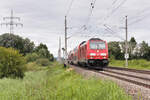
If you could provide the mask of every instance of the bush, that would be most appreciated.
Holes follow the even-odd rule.
[[[42,66],[46,66],[50,65],[50,61],[48,59],[44,58],[41,58],[36,60],[36,64],[38,64]]]
[[[33,62],[40,58],[40,56],[36,53],[29,53],[31,54],[27,54],[26,57],[27,62]]]
[[[24,76],[25,66],[24,67],[25,63],[25,60],[23,56],[19,53],[20,52],[11,48],[8,48],[0,47],[0,78],[8,77],[13,78],[18,78],[16,77],[21,78],[25,77]]]

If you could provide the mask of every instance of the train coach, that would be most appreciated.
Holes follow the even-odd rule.
[[[82,66],[95,67],[106,67],[108,64],[109,63],[108,58],[108,47],[107,42],[98,38],[92,38],[87,41],[84,41],[81,43],[79,45],[74,51],[74,52],[73,56],[71,60],[73,63],[71,64],[77,64]],[[70,56],[71,55],[67,56],[70,57]]]

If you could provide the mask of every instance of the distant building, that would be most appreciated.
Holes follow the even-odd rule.
[[[61,53],[61,38],[59,36],[59,45],[58,54],[57,61],[62,62]]]

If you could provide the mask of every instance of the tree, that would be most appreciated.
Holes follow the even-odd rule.
[[[124,55],[123,57],[123,53],[121,53],[121,49],[119,45],[119,42],[109,42],[108,45],[109,50],[109,54],[110,58],[113,57],[116,59],[120,60],[123,59]]]
[[[35,46],[33,41],[32,43],[30,40],[31,39],[25,38],[23,41],[24,46],[23,51],[24,54],[31,53],[33,52]]]
[[[46,45],[41,43],[40,44],[40,45],[35,48],[34,52],[35,52],[42,58],[46,58],[50,60],[50,61],[54,61],[54,58],[52,54],[51,55]]]
[[[135,54],[134,51],[136,47],[137,43],[134,37],[131,37],[130,41],[129,42],[129,53],[130,57],[128,58],[132,59],[135,58],[136,54],[135,56],[136,52]]]
[[[149,44],[144,41],[142,41],[142,43],[140,45],[140,52],[141,56],[140,54],[141,58],[145,59],[150,60],[150,47],[147,45]]]
[[[33,52],[33,50],[35,46],[33,42],[31,42],[28,38],[24,39],[21,37],[17,35],[11,34],[9,34],[5,33],[7,34],[0,35],[0,46],[6,47],[7,48],[11,47],[16,49],[20,51],[20,53],[23,53],[21,54],[26,55],[28,53],[29,53]]]

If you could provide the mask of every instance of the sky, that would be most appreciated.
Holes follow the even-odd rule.
[[[22,19],[19,21],[14,19],[14,22],[23,24],[23,27],[14,27],[14,33],[23,37],[28,38],[35,42],[36,46],[42,42],[48,46],[50,52],[54,54],[55,58],[57,56],[59,44],[59,37],[61,38],[62,46],[64,48],[64,19],[66,14],[67,16],[68,37],[70,37],[68,40],[68,52],[74,48],[81,42],[89,39],[93,37],[97,37],[107,41],[124,41],[125,37],[125,16],[128,16],[128,41],[131,37],[135,37],[138,43],[142,42],[143,40],[150,44],[150,0],[72,0],[58,0],[4,0],[0,0],[0,23],[8,22],[10,20],[3,20],[3,17],[9,17],[12,9],[15,17],[19,17]],[[3,26],[0,29],[0,34],[7,33],[9,32],[9,27]],[[91,2],[94,6],[94,8],[91,7]],[[108,26],[111,30],[107,29]],[[92,9],[92,14],[91,12]]]

